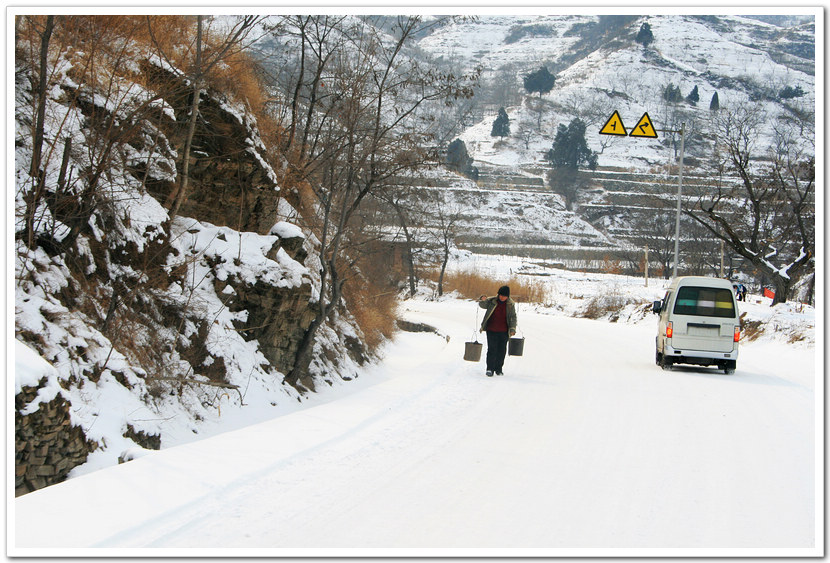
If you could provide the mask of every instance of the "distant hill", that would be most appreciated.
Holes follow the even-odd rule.
[[[460,135],[480,174],[477,182],[459,179],[479,195],[463,200],[476,203],[462,213],[469,228],[459,240],[462,247],[487,252],[533,255],[575,267],[597,266],[609,255],[636,265],[645,236],[669,237],[651,218],[647,233],[642,232],[644,221],[674,207],[681,123],[686,128],[684,166],[687,182],[706,190],[707,162],[713,152],[712,99],[716,93],[721,110],[749,103],[764,110],[768,118],[754,142],[760,147],[771,145],[776,120],[811,114],[815,109],[815,17],[810,16],[671,15],[486,15],[450,26],[438,27],[419,41],[419,49],[461,72],[482,68],[481,88],[472,102]],[[587,174],[575,208],[567,211],[561,197],[547,192],[545,152],[551,148],[557,127],[578,118],[587,124],[586,142],[598,155],[599,171]],[[646,112],[658,131],[658,138],[611,137],[598,132],[616,110],[629,132]],[[544,66],[557,76],[553,89],[545,95],[531,94],[523,89],[523,78]],[[494,138],[490,133],[501,106],[510,118],[510,136]],[[655,38],[646,46],[634,41],[642,25],[647,23]],[[670,88],[680,92],[680,101],[666,101],[664,93]],[[686,99],[695,88],[699,98],[695,104]],[[448,205],[458,200],[447,194]]]
[[[651,16],[503,16],[482,16],[475,21],[439,28],[419,42],[419,47],[435,57],[450,60],[464,71],[479,65],[483,68],[478,119],[460,135],[475,159],[508,166],[538,163],[541,153],[549,149],[557,126],[579,116],[589,127],[588,145],[600,152],[599,166],[644,169],[665,165],[670,156],[665,133],[657,140],[600,137],[598,131],[615,110],[629,129],[648,111],[657,128],[676,130],[684,120],[690,132],[706,134],[711,98],[717,92],[721,108],[749,101],[763,105],[771,116],[796,108],[815,108],[815,21],[784,27],[775,24],[797,21],[794,16],[766,17],[770,24],[754,16],[663,15]],[[540,99],[523,91],[521,77],[546,65],[557,77],[553,90]],[[663,99],[663,90],[670,84],[678,87],[684,98],[697,86],[700,100],[695,107],[686,103],[674,108]],[[510,118],[512,136],[503,140],[489,135],[500,105],[505,105]],[[687,156],[705,155],[708,147],[690,134],[686,144]],[[655,37],[646,48],[634,41],[642,23],[648,23]],[[512,95],[504,97],[498,92],[506,75],[514,78]],[[781,91],[788,87],[804,92],[799,98],[781,98]],[[519,132],[529,129],[535,134],[522,136]]]

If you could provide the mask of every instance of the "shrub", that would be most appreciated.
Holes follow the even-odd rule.
[[[458,172],[476,181],[480,175],[477,167],[473,166],[474,159],[469,156],[465,143],[461,139],[456,139],[449,144],[447,151],[446,163],[449,168]]]
[[[608,316],[611,322],[616,322],[622,309],[631,303],[635,303],[634,299],[625,296],[613,289],[609,293],[599,294],[589,299],[586,303],[582,313],[582,317],[596,320]]]
[[[679,87],[671,83],[664,87],[662,96],[665,101],[672,103],[676,103],[682,101],[683,97]]]
[[[696,105],[700,98],[699,95],[699,90],[696,84],[693,89],[690,93],[686,98],[687,102],[692,105]]]
[[[527,25],[518,25],[512,26],[504,40],[504,44],[511,44],[516,42],[527,36],[536,37],[555,37],[556,35],[555,29],[551,25],[533,24]]]
[[[789,99],[801,97],[805,95],[805,93],[801,87],[797,85],[795,88],[788,86],[781,90],[779,96],[782,100],[785,99]]]
[[[498,137],[505,137],[510,135],[510,120],[503,106],[499,110],[498,115],[493,124],[491,132],[491,136]]]

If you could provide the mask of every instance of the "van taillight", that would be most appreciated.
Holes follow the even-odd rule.
[[[740,338],[740,326],[736,325],[734,329],[734,342],[739,342]]]
[[[672,338],[673,330],[672,326],[672,322],[668,322],[666,326],[666,338]]]

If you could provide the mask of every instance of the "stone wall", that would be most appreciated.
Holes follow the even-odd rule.
[[[71,424],[69,410],[70,404],[60,395],[48,403],[43,403],[37,411],[24,416],[20,412],[37,397],[39,387],[25,387],[15,397],[15,497],[65,480],[71,469],[85,462],[89,453],[97,449],[97,443],[87,440],[82,428]]]

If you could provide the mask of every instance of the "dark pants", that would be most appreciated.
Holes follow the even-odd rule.
[[[486,331],[488,345],[486,357],[486,370],[501,373],[503,369],[509,338],[508,332],[498,332]]]

